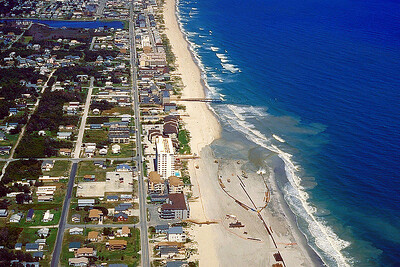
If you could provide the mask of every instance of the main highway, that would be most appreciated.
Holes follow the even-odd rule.
[[[141,251],[141,267],[150,267],[149,252],[149,248],[147,226],[146,194],[146,190],[144,182],[143,173],[143,161],[142,138],[142,133],[140,121],[140,116],[139,101],[137,83],[137,69],[136,62],[137,57],[135,39],[134,17],[133,10],[133,5],[131,2],[130,9],[129,31],[130,45],[130,56],[131,70],[132,86],[133,104],[135,120],[136,148],[137,154],[136,156],[137,160],[138,182],[139,203],[140,213],[140,223]]]

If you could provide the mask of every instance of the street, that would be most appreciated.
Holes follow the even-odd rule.
[[[57,267],[59,263],[64,233],[65,228],[69,209],[72,195],[72,191],[74,184],[76,174],[78,165],[78,163],[73,163],[70,174],[67,191],[63,206],[62,212],[59,224],[57,236],[55,245],[52,257],[51,266],[52,267]]]
[[[129,31],[130,43],[130,56],[131,66],[132,88],[132,94],[134,98],[133,105],[134,103],[135,125],[136,142],[138,177],[138,191],[139,195],[140,221],[141,249],[141,262],[143,267],[150,266],[149,253],[149,248],[147,228],[146,194],[146,190],[144,182],[143,173],[143,163],[141,130],[140,117],[139,101],[137,83],[136,49],[135,40],[135,32],[133,18],[133,5],[131,2],[130,9]]]
[[[86,99],[83,116],[82,117],[80,126],[78,136],[73,155],[74,158],[79,158],[81,149],[84,132],[89,111],[90,110],[91,98],[93,90],[94,77],[91,77],[90,82],[90,84],[86,98]]]

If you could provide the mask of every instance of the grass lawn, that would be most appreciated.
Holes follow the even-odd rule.
[[[7,139],[3,141],[0,141],[0,146],[9,146],[13,147],[15,144],[19,136],[19,134],[12,135],[8,134],[6,134],[6,137]]]
[[[90,115],[87,119],[87,124],[101,124],[107,122],[109,122],[110,118],[108,117],[91,116]]]
[[[35,210],[34,213],[35,215],[32,221],[31,222],[27,222],[26,219],[26,217],[23,218],[19,224],[20,227],[40,226],[46,226],[53,225],[57,225],[60,219],[61,215],[61,208],[56,209],[58,210],[53,209],[52,211],[50,208],[50,212],[55,215],[54,216],[53,220],[49,222],[42,222],[42,219],[46,210]]]
[[[109,110],[106,110],[102,112],[102,115],[106,115],[121,114],[132,114],[132,107],[115,107]]]
[[[83,143],[98,143],[103,142],[108,140],[108,132],[105,130],[86,130],[83,137]]]
[[[63,176],[65,177],[69,177],[69,174],[71,166],[71,162],[67,160],[57,160],[59,161],[55,161],[54,167],[49,171],[44,171],[43,174],[44,175],[52,176],[57,177]]]
[[[80,161],[78,165],[77,178],[77,182],[82,181],[83,181],[83,176],[88,175],[95,175],[97,181],[105,181],[106,179],[106,172],[114,171],[116,167],[108,167],[105,169],[100,168],[94,165],[95,164],[91,161]]]
[[[136,154],[134,147],[135,149],[135,143],[131,143],[127,144],[117,144],[120,145],[121,149],[120,153],[116,154],[113,154],[111,149],[112,145],[110,145],[110,149],[108,150],[107,157],[126,158],[131,157]]]
[[[33,38],[33,36],[24,36],[23,39],[23,43],[28,44]]]
[[[179,153],[182,154],[189,154],[191,153],[190,144],[189,146],[190,138],[190,133],[186,130],[180,130],[178,135],[179,145],[180,143]]]

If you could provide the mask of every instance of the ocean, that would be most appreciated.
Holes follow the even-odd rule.
[[[400,22],[400,2],[388,0],[329,0],[312,1],[206,0],[198,1],[180,0],[178,4],[178,18],[200,67],[210,97],[224,99],[223,103],[211,105],[223,127],[223,137],[212,145],[216,155],[247,159],[254,170],[265,168],[274,177],[310,246],[327,266],[400,266]]]

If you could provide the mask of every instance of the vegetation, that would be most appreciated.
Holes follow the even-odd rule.
[[[14,161],[10,162],[6,169],[5,174],[2,180],[5,184],[15,181],[18,181],[22,179],[35,180],[37,180],[40,175],[42,175],[41,165],[41,161],[34,159],[31,159],[27,160],[22,160]]]
[[[191,149],[189,144],[190,140],[190,133],[186,130],[180,130],[178,135],[179,145],[179,153],[182,154],[189,154],[191,153]]]
[[[95,143],[99,145],[108,145],[108,133],[106,130],[102,130],[102,129],[100,130],[86,130],[83,138],[83,142],[86,143]]]
[[[111,103],[110,103],[106,100],[102,100],[100,101],[93,101],[90,106],[90,109],[99,109],[101,111],[112,109],[115,105]]]

